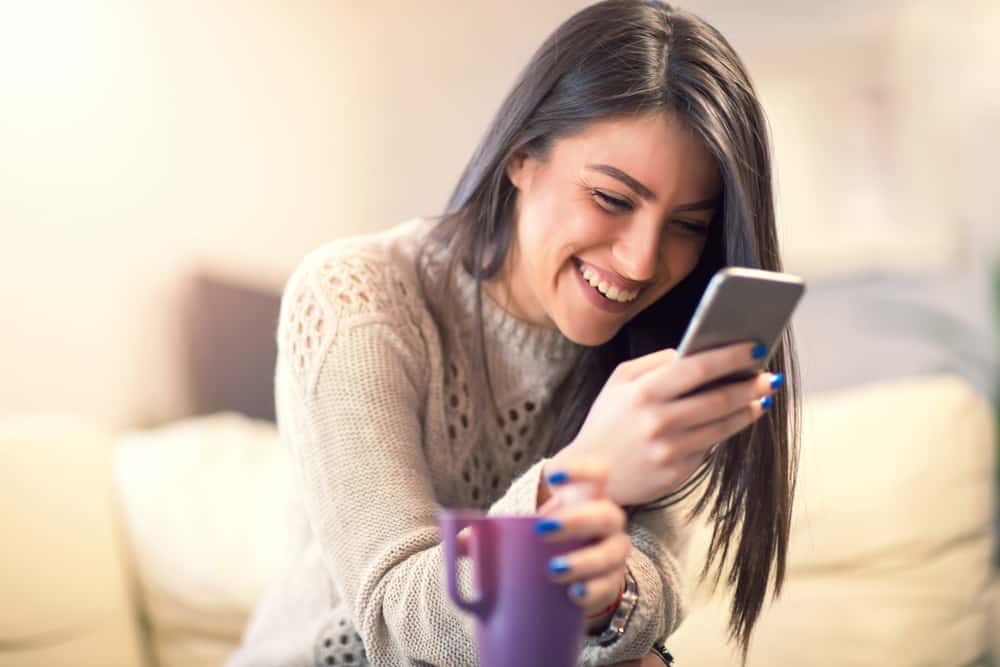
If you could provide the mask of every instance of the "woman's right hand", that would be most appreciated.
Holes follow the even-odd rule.
[[[545,465],[543,475],[566,468],[569,462],[584,458],[605,462],[608,467],[607,496],[621,506],[651,502],[677,488],[699,468],[713,445],[739,432],[761,416],[771,404],[765,401],[783,382],[783,377],[761,371],[751,379],[709,389],[684,397],[686,393],[711,381],[741,370],[752,370],[757,362],[752,353],[761,351],[754,343],[739,343],[680,358],[674,349],[663,350],[619,364],[595,400],[576,438]]]

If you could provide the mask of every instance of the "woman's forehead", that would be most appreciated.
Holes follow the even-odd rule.
[[[593,122],[579,132],[562,139],[555,144],[554,157],[568,167],[582,171],[597,165],[611,166],[626,173],[656,194],[679,188],[683,190],[709,190],[703,194],[710,194],[718,189],[719,177],[716,161],[687,122],[677,115],[669,112],[657,112],[641,115],[612,118]]]

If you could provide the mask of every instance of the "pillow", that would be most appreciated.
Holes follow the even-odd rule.
[[[125,525],[160,662],[164,667],[212,663],[204,656],[221,655],[234,648],[259,597],[278,570],[285,554],[285,511],[289,490],[285,460],[275,425],[229,412],[186,420],[153,430],[123,433],[113,453],[113,471]]]
[[[184,335],[185,374],[187,379],[192,414],[211,414],[219,412],[236,412],[250,417],[275,421],[273,375],[277,351],[276,333],[280,307],[280,289],[271,289],[250,284],[246,281],[198,273],[190,278],[182,312]]]
[[[995,427],[990,407],[969,384],[952,375],[936,375],[882,382],[813,397],[805,402],[799,479],[788,553],[788,573],[782,595],[774,604],[766,603],[752,639],[749,666],[792,665],[837,666],[845,664],[878,666],[967,665],[986,654],[992,581]],[[689,616],[667,644],[680,663],[704,666],[739,664],[726,641],[729,597],[697,583],[697,574],[705,558],[710,531],[699,516],[692,539],[684,574],[691,601]]]

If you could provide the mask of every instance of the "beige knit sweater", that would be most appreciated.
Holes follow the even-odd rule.
[[[489,407],[485,378],[473,374],[470,349],[474,334],[475,282],[464,272],[452,277],[456,288],[437,309],[445,315],[437,325],[427,306],[437,295],[424,292],[417,272],[436,277],[443,271],[444,250],[439,248],[420,263],[416,252],[432,222],[415,220],[378,234],[341,240],[316,249],[296,269],[284,290],[278,334],[276,393],[279,428],[292,463],[296,493],[288,513],[292,538],[286,566],[258,607],[228,667],[311,665],[436,665],[454,667],[477,665],[471,619],[451,606],[443,581],[444,565],[434,513],[438,506],[482,508],[495,515],[534,513],[543,453],[553,435],[552,392],[583,350],[555,330],[518,321],[483,294],[487,358],[501,413]],[[629,523],[634,548],[628,564],[638,583],[640,601],[623,638],[606,649],[587,641],[580,665],[605,665],[638,657],[675,629],[681,618],[678,554],[686,533],[669,510],[645,514]]]

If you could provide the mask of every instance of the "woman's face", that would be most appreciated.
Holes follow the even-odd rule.
[[[485,286],[487,293],[517,318],[543,326],[559,328],[564,335],[578,344],[592,346],[607,342],[630,319],[664,295],[694,269],[704,248],[708,226],[720,202],[721,183],[716,164],[693,131],[673,114],[653,113],[596,122],[577,134],[554,141],[545,159],[520,155],[511,162],[506,172],[517,190],[514,240],[502,272]]]

